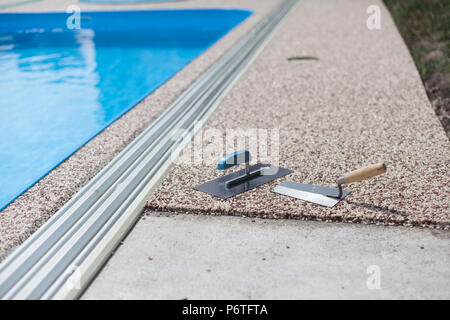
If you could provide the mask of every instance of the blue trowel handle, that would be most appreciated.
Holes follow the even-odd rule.
[[[251,156],[249,151],[244,150],[240,150],[230,154],[226,155],[219,159],[217,168],[220,170],[224,170],[232,167],[239,164],[251,162]]]

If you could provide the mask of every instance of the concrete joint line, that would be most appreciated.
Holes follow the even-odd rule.
[[[0,267],[0,299],[59,299],[76,298],[81,294],[121,240],[134,224],[142,210],[148,197],[172,166],[170,156],[175,149],[185,147],[189,141],[184,139],[181,145],[172,140],[172,133],[179,129],[185,129],[186,134],[195,134],[195,122],[205,121],[213,112],[227,92],[251,63],[269,40],[274,31],[281,21],[297,2],[297,0],[285,0],[282,4],[261,21],[246,35],[241,39],[187,89],[142,133],[119,154],[49,220],[5,260]]]

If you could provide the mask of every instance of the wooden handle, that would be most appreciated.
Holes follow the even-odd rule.
[[[386,165],[383,163],[385,162],[381,162],[376,164],[364,167],[347,173],[339,178],[338,178],[337,182],[342,184],[356,182],[368,179],[375,176],[382,174],[386,172]]]

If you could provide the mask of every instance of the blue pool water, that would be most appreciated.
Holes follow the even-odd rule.
[[[61,13],[17,14],[0,14],[0,210],[83,145],[166,81],[230,30],[248,17],[252,13],[244,10],[209,10],[167,10],[82,13],[81,30],[69,30],[66,26],[66,20],[69,14]]]

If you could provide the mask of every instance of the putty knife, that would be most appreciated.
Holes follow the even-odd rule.
[[[383,162],[361,168],[345,174],[336,180],[338,188],[332,188],[326,187],[287,181],[282,183],[274,188],[271,191],[284,195],[311,202],[328,207],[332,207],[347,196],[352,191],[343,190],[341,185],[349,183],[356,182],[368,179],[386,172],[386,166]]]
[[[239,164],[245,163],[245,169],[229,174],[194,187],[194,189],[225,199],[250,190],[293,172],[290,170],[278,167],[260,163],[250,166],[251,156],[249,151],[241,150],[222,157],[218,162],[217,166],[218,170],[224,170]]]

